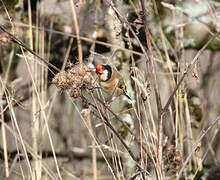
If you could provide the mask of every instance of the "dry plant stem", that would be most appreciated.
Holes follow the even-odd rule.
[[[116,136],[120,141],[127,151],[131,157],[136,163],[136,164],[139,169],[140,170],[145,172],[148,173],[146,170],[144,170],[138,162],[138,158],[136,157],[135,156],[131,150],[127,145],[122,138],[111,124],[108,120],[107,118],[102,111],[99,111],[104,120],[104,122],[111,130]],[[96,98],[106,109],[110,110],[100,99]],[[90,103],[87,101],[88,104],[97,110],[97,107],[91,103]],[[119,117],[116,114],[118,120]],[[84,97],[81,98],[85,99]],[[112,112],[111,110],[110,112]]]
[[[31,176],[33,176],[33,172],[31,166],[27,153],[27,150],[25,146],[23,138],[21,134],[21,132],[19,128],[19,127],[15,114],[13,107],[11,103],[10,97],[9,96],[5,88],[4,92],[5,90],[4,94],[6,95],[7,104],[9,105],[10,115],[13,122],[14,122],[15,128],[18,134],[18,139],[20,140],[25,156],[27,163]],[[2,84],[3,82],[1,81],[2,86],[4,84]]]
[[[9,32],[1,25],[0,26],[0,30],[4,32],[9,35],[13,43],[14,43],[21,46],[22,47],[29,52],[35,56],[41,61],[50,67],[58,72],[61,70],[55,66],[47,61],[41,57],[30,48],[17,38]]]
[[[210,151],[212,152],[214,158],[215,154],[213,151],[214,151],[212,146],[214,142],[217,138],[219,136],[217,136],[219,132],[219,128],[217,129],[216,129],[211,140],[209,141],[207,146],[208,146],[207,150],[205,151],[203,156],[202,159],[202,163],[204,161]],[[217,164],[219,162],[216,161],[215,163]]]
[[[115,113],[107,106],[106,105],[102,100],[97,97],[94,98],[101,103],[103,107],[109,111],[118,121],[119,119],[119,123],[120,121],[127,129],[129,133],[133,136],[135,141],[140,145],[143,144],[139,141],[141,140],[134,135],[134,134],[127,125],[128,124],[124,123],[124,121]],[[146,154],[147,152],[147,151],[145,147],[143,146],[141,146],[143,149]]]
[[[0,97],[2,97],[4,93],[6,86],[6,85],[8,81],[10,70],[12,64],[14,52],[14,50],[12,50],[12,53],[11,51],[10,56],[6,71],[4,78],[3,80],[0,76],[1,85],[0,86],[1,87],[0,90]],[[5,167],[5,173],[6,177],[9,177],[9,168],[8,161],[7,148],[7,144],[6,135],[5,126],[3,125],[1,126],[2,134],[2,140],[4,152],[4,156],[5,160],[4,159]],[[0,104],[0,116],[4,122],[4,113],[3,113],[5,109],[3,109],[3,105]],[[8,107],[10,106],[6,106],[6,108]]]
[[[109,4],[116,14],[119,20],[122,24],[126,24],[134,37],[137,41],[146,59],[147,62],[149,59],[145,49],[143,45],[142,44],[134,31],[127,20],[126,21],[126,17],[125,19],[114,6],[114,3],[112,1],[108,0],[107,0]]]
[[[117,173],[120,178],[120,174],[122,173],[120,173],[123,169],[122,163],[118,148],[116,142],[114,145],[114,149],[116,149],[116,156],[114,157],[115,165],[117,169]],[[121,175],[123,176],[122,179],[125,179],[124,173]]]
[[[82,179],[77,177],[72,173],[75,173],[71,171],[73,170],[68,170],[65,168],[61,167],[62,171],[62,172],[66,173],[69,177],[71,177],[72,180],[80,180]]]
[[[3,155],[4,159],[5,169],[5,174],[6,178],[9,177],[9,172],[8,157],[7,149],[7,145],[6,141],[7,142],[6,138],[5,127],[4,125],[1,126],[2,136],[2,141],[3,147],[4,157]],[[4,115],[2,112],[1,117],[1,118],[4,123]],[[2,109],[2,106],[0,106],[0,109]]]
[[[149,157],[153,163],[153,165],[155,168],[156,170],[156,163],[155,161],[156,152],[152,152],[152,149],[154,148],[149,148],[150,147],[154,146],[156,150],[157,143],[158,145],[156,138],[153,137],[157,137],[157,132],[155,124],[156,122],[154,119],[152,112],[150,101],[150,99],[148,98],[146,99],[147,103],[147,107],[146,106],[145,102],[141,98],[139,102],[137,101],[137,104],[139,104],[142,106],[141,111],[143,112],[142,119],[149,119],[149,120],[145,122],[145,127],[141,126],[139,127],[142,128],[138,131],[142,131],[142,136],[145,138],[146,142],[142,147],[144,151],[144,153],[149,155]],[[136,92],[137,99],[138,99],[138,94],[142,93],[140,92],[139,91],[137,83],[136,85],[135,83],[136,89],[135,93]],[[138,71],[134,70],[134,77],[138,78]],[[149,147],[148,148],[148,151],[145,150],[145,147]],[[151,129],[151,131],[146,131],[146,129]],[[147,113],[147,109],[148,108],[149,109],[149,113]],[[140,122],[140,117],[137,117]],[[144,80],[144,75],[142,76]],[[149,137],[149,138],[147,137],[148,135]],[[152,126],[149,125],[151,124]],[[149,114],[149,118],[148,116]],[[137,143],[139,143],[138,141]],[[153,155],[154,153],[155,155]],[[143,156],[145,157],[147,156]],[[148,158],[144,158],[146,159]]]
[[[92,162],[93,176],[93,180],[97,180],[97,156],[96,149],[95,144],[96,146],[94,139],[92,139]],[[91,113],[90,109],[88,113],[85,117],[85,118],[87,121],[88,123],[89,121],[89,127],[92,133],[95,134],[94,130],[93,129],[91,117]]]
[[[71,159],[69,158],[74,157],[74,159],[80,160],[85,159],[92,159],[92,157],[90,153],[86,152],[85,153],[73,151],[62,151],[60,152],[56,152],[56,156],[60,158],[64,158]],[[7,153],[11,160],[16,158],[16,156],[20,156],[20,161],[27,160],[23,157],[24,155],[18,150],[15,150],[11,151],[7,151]],[[41,153],[41,158],[38,154],[37,157],[38,155],[37,159],[38,158],[46,159],[53,158],[53,151],[43,150],[40,152],[37,153]],[[32,153],[28,152],[27,154],[30,161],[34,159],[35,158],[36,160],[36,158]],[[5,150],[0,147],[0,158],[1,160],[5,160],[4,154],[3,156],[2,153]],[[97,161],[104,162],[105,162],[103,156],[98,155],[96,156]],[[111,156],[106,156],[106,157],[109,161],[111,158]],[[15,160],[18,161],[18,160],[19,159]],[[3,120],[2,122],[4,123]],[[34,153],[35,155],[35,152]]]
[[[15,106],[19,106],[24,107],[22,106],[22,102],[23,102],[29,99],[30,98],[30,94],[25,94],[21,97],[23,98],[18,99],[20,98],[16,99],[11,99],[11,103],[13,107]],[[5,108],[1,110],[0,113],[1,114],[8,110],[9,108],[8,104],[7,106],[3,107]],[[9,121],[11,120],[6,120]],[[22,87],[24,87],[23,85]],[[1,127],[1,123],[0,125]]]
[[[18,130],[16,123],[17,120],[12,118],[13,121],[15,121],[13,124],[16,126],[11,129],[1,118],[0,120],[1,124],[6,128],[9,133],[10,133],[15,137],[16,141],[16,147],[18,147],[18,145],[17,141],[21,141],[20,142],[22,145],[24,152],[24,157],[28,164],[30,160],[29,154],[31,154],[31,157],[35,157],[33,158],[38,159],[42,158],[40,157],[34,153],[32,149],[22,138],[20,134],[19,128]],[[12,117],[16,118],[15,117],[14,112],[11,105],[11,99],[9,99],[9,95],[7,93],[5,89],[5,93],[7,100],[8,104]],[[46,167],[46,164],[42,163],[42,166],[46,173],[53,179],[57,179],[57,178],[53,176],[48,167]],[[17,152],[14,158],[19,157],[17,158],[20,162],[20,155],[21,153],[19,149],[17,148],[16,152]],[[13,166],[11,166],[10,171],[11,172],[13,168]],[[12,158],[14,157],[10,155],[10,152],[9,154],[10,158]],[[22,168],[21,167],[21,172],[23,172]],[[26,149],[27,147],[27,151],[26,153]],[[17,131],[14,130],[17,129]],[[23,177],[24,179],[24,174]],[[8,152],[7,153],[8,155]]]
[[[57,88],[53,93],[51,100],[50,106],[49,106],[47,114],[47,117],[49,120],[52,112],[53,107],[55,103],[58,92]],[[69,43],[65,56],[64,61],[62,65],[61,70],[62,71],[64,70],[67,64],[69,55],[70,54],[73,41],[73,38],[71,38],[69,42]]]
[[[128,152],[132,158],[133,160],[137,162],[138,161],[138,157],[137,159],[131,150],[124,141],[114,128],[109,122],[107,118],[102,111],[99,111],[101,114],[104,120],[104,123],[111,129],[121,142]],[[87,102],[88,104],[97,110],[97,107],[91,103]],[[99,102],[103,102],[97,98],[95,99],[98,99]],[[105,105],[103,106],[107,108]],[[121,119],[120,121],[122,121]],[[103,103],[104,105],[104,102]]]
[[[10,173],[9,172],[8,156],[7,149],[7,145],[6,134],[5,127],[4,123],[1,123],[2,139],[3,149],[4,155],[5,173],[5,177],[8,178]],[[2,85],[0,87],[3,87],[0,90],[0,96],[1,98],[4,93],[6,86],[5,86],[7,83],[12,62],[14,53],[14,50],[12,50],[10,54],[10,58],[9,61],[5,75],[4,79],[3,81],[0,76],[0,80]],[[12,30],[14,34],[14,26],[11,19],[6,7],[3,1],[4,0],[1,0],[1,2],[3,6],[9,20],[12,27]],[[4,110],[2,105],[0,105],[0,116],[3,122],[5,122],[4,119]],[[9,107],[9,105],[5,107]]]
[[[48,136],[50,144],[54,157],[54,159],[58,175],[60,180],[62,179],[59,168],[58,163],[55,152],[55,150],[52,139],[49,127],[47,120],[46,114],[43,107],[39,93],[38,93],[36,84],[33,78],[33,76],[30,69],[30,65],[29,65],[23,50],[21,46],[21,48],[22,52],[24,56],[26,64],[27,64],[27,68],[31,78],[33,87],[36,94],[36,97],[39,105],[42,111],[41,110],[42,114],[42,117],[44,121]]]
[[[147,170],[144,170],[138,162],[138,157],[137,159],[131,150],[127,145],[122,138],[110,123],[106,117],[105,117],[103,113],[102,115],[104,119],[104,122],[111,130],[116,136],[120,141],[127,151],[131,157],[136,163],[136,164],[139,169],[140,170],[145,172],[147,173],[149,173],[145,171]]]
[[[112,174],[114,179],[116,179],[115,173],[114,172],[110,164],[107,159],[105,154],[100,145],[100,144],[95,136],[89,127],[89,126],[85,119],[80,112],[79,108],[77,106],[71,98],[71,101],[74,105],[80,116],[83,122],[89,133],[91,137],[94,141],[96,145],[103,157],[108,167]]]
[[[111,155],[112,163],[114,167],[115,171],[116,176],[117,175],[118,179],[121,179],[118,176],[121,176],[118,174],[120,174],[118,170],[118,164],[121,164],[120,158],[116,158],[119,157],[118,150],[114,148],[117,146],[115,145],[113,140],[112,137],[112,133],[107,130],[109,129],[105,123],[102,124],[104,124],[104,129],[107,136],[107,138],[106,142],[109,142],[111,147],[113,148],[114,152],[115,152],[117,153],[112,153]],[[102,105],[101,107],[100,107],[97,100],[95,98],[93,94],[91,92],[92,99],[95,103],[93,104],[97,111],[98,112],[97,117],[103,122],[104,122],[102,115],[101,115],[104,110],[106,115],[106,112],[107,113]],[[110,117],[106,117],[108,118]],[[107,115],[108,116],[108,113]]]
[[[61,71],[63,71],[68,63],[68,59],[71,52],[73,41],[75,39],[71,38],[69,41],[69,44],[67,48],[64,60],[62,66]]]
[[[20,163],[20,158],[21,159],[19,155],[20,153],[21,155],[21,151],[20,151],[18,146],[19,146],[18,142],[21,140],[19,138],[15,138],[15,143],[16,149],[18,152],[18,156],[17,157],[19,161]],[[24,176],[25,178],[23,167],[22,169],[21,162],[20,164],[19,162],[20,171],[21,169],[22,178],[25,179]],[[15,131],[16,133],[15,126],[15,125],[13,121],[12,120],[12,125],[13,131]],[[11,173],[13,169],[12,170],[13,167],[11,167],[10,170]]]
[[[141,140],[134,135],[134,134],[121,118],[116,114],[107,106],[106,105],[102,100],[97,97],[94,98],[101,103],[103,107],[109,111],[111,114],[112,112],[112,115],[124,125],[127,129],[126,129],[134,138],[135,142],[139,145],[143,144],[144,143],[139,141]],[[143,146],[141,146],[144,151],[146,154],[148,153],[147,149]],[[92,105],[94,106],[92,107],[96,107],[94,105],[90,103]]]
[[[9,20],[12,27],[13,35],[14,33],[14,28],[15,30],[14,25],[12,22],[12,18],[11,18],[7,9],[3,1],[4,0],[1,0],[1,2],[3,6]]]
[[[219,32],[217,33],[209,39],[197,53],[196,55],[191,62],[186,68],[186,69],[180,79],[170,96],[167,102],[162,110],[161,114],[166,113],[170,104],[172,100],[175,95],[176,92],[180,86],[183,81],[185,77],[188,73],[193,67],[197,62],[199,57],[203,52],[209,44],[212,41],[220,34]]]
[[[14,138],[22,143],[20,138],[18,132],[17,132],[13,129],[10,127],[0,119],[0,122],[3,123],[7,130]],[[29,153],[31,155],[30,159],[32,157],[36,159],[37,158],[41,158],[40,156],[34,153],[32,149],[27,142],[23,141],[24,144],[28,151],[27,155],[27,157]],[[42,163],[42,166],[44,170],[49,176],[50,177],[52,178],[50,179],[55,179],[57,180],[57,177],[52,175],[54,174],[53,173],[45,163]],[[20,155],[20,151],[18,150],[16,151],[18,155]],[[26,159],[26,154],[25,156],[25,161]],[[17,158],[20,159],[20,156]]]
[[[73,0],[70,0],[71,8],[72,9],[73,21],[76,33],[77,41],[78,51],[78,55],[79,61],[82,65],[83,64],[83,60],[82,47],[80,38],[79,34],[80,36],[79,29],[79,24],[77,18],[75,7],[74,2],[73,4]]]
[[[5,171],[6,178],[9,177],[9,169],[8,160],[7,145],[6,134],[4,123],[3,124],[1,125],[2,137],[2,141],[3,147],[4,157],[3,155],[4,159]],[[0,117],[2,120],[4,122],[4,113],[2,113],[1,112]],[[4,106],[0,105],[0,110],[3,111],[3,107]],[[1,95],[3,93],[1,92],[0,92]],[[1,81],[2,83],[2,80]]]
[[[88,42],[93,44],[93,43],[102,45],[107,47],[114,48],[120,50],[122,50],[126,52],[141,56],[144,56],[143,53],[138,52],[134,50],[124,48],[120,46],[116,45],[101,41],[97,40],[84,37],[81,36],[79,37],[81,41],[83,41]],[[47,32],[59,35],[66,36],[74,38],[76,38],[76,35],[72,34],[59,31],[46,28],[39,27],[33,26],[31,27],[34,29],[36,29]],[[19,27],[26,28],[28,27],[28,25],[21,23],[14,23],[15,25]],[[157,61],[161,63],[163,62],[156,60]]]
[[[121,23],[123,24],[125,23],[128,27],[132,34],[134,36],[138,43],[140,47],[141,48],[144,55],[146,59],[146,63],[149,59],[149,58],[147,54],[145,49],[139,39],[134,31],[127,20],[122,16],[121,15],[118,11],[114,6],[113,2],[112,1],[108,1],[109,4],[113,10],[114,10],[118,17]],[[157,99],[158,103],[158,107],[162,106],[160,104],[160,100],[159,95],[156,90],[155,92]],[[161,113],[161,109],[160,111],[161,108],[158,108],[158,109]],[[160,114],[159,112],[159,116],[160,118]],[[151,45],[150,46],[151,48]]]
[[[193,154],[196,150],[198,146],[198,145],[205,136],[220,120],[220,116],[219,116],[214,120],[213,120],[209,127],[205,130],[204,128],[201,132],[201,135],[200,136],[193,146],[192,149],[192,151],[191,151],[186,159],[183,164],[181,169],[180,170],[176,179],[178,180],[180,179],[183,172],[186,166],[190,160]]]
[[[35,92],[36,91],[32,91],[31,97],[32,95],[31,104],[31,111],[32,117],[31,119],[33,123],[33,125],[30,130],[31,132],[31,136],[32,140],[31,145],[34,153],[38,154],[38,150],[37,135],[39,120],[39,116],[35,115],[38,108],[37,98]],[[29,26],[27,38],[29,41],[29,46],[32,51],[33,49],[33,32],[31,27],[32,25],[32,14],[30,0],[28,0],[28,22]],[[37,82],[37,76],[39,72],[38,73],[37,63],[33,61],[32,61],[30,65],[31,71],[33,74],[34,81]],[[39,179],[38,176],[42,173],[38,173],[38,168],[37,168],[40,160],[36,159],[34,159],[33,166],[32,165],[33,170],[33,174],[35,174],[37,180]],[[33,54],[30,54],[30,58],[33,59]],[[37,88],[39,88],[39,83],[35,83],[37,84]],[[34,88],[33,85],[32,83],[32,88]]]
[[[15,166],[17,163],[18,162],[20,162],[20,158],[21,159],[19,155],[19,151],[18,154],[16,154],[15,158],[14,156],[12,163],[11,161],[10,174],[11,174],[13,170],[15,167]],[[25,179],[24,174],[22,168],[19,169],[21,169],[21,175],[23,179]],[[20,163],[19,163],[20,167],[21,167]],[[10,154],[9,155],[10,157]]]
[[[156,81],[157,83],[157,79],[155,70],[154,59],[152,53],[153,51],[151,43],[152,39],[152,37],[148,28],[147,27],[147,18],[146,20],[147,12],[145,6],[144,0],[139,0],[141,1],[141,5],[143,14],[141,17],[142,17],[142,20],[144,24],[145,33],[147,41],[147,46],[149,50],[148,52],[149,56],[149,60],[151,64],[151,68],[148,68],[151,70],[152,68],[152,72],[154,79],[154,86],[155,94],[157,102],[158,110],[158,114],[160,114],[162,107],[160,98],[158,90],[158,87]]]
[[[135,180],[139,175],[143,173],[142,171],[137,171],[139,172],[136,172],[133,176],[128,179],[130,180]]]
[[[143,13],[141,17],[144,25],[146,40],[147,38],[147,45],[149,52],[148,50],[150,65],[152,66],[148,69],[152,71],[153,79],[154,79],[153,84],[156,100],[157,104],[158,114],[159,131],[158,129],[158,145],[157,158],[158,166],[160,168],[156,168],[157,174],[158,176],[158,174],[162,177],[157,177],[160,179],[164,178],[162,174],[163,170],[162,150],[163,144],[162,146],[163,132],[162,122],[163,120],[163,116],[161,116],[161,112],[162,108],[160,96],[159,94],[157,82],[158,82],[157,79],[155,71],[154,59],[152,53],[153,51],[151,43],[152,39],[151,35],[148,28],[147,27],[147,12],[145,6],[145,2],[144,0],[140,0],[141,4],[142,12]]]

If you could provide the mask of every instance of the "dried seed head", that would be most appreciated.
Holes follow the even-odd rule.
[[[54,84],[59,88],[63,90],[68,89],[69,85],[69,84],[66,73],[65,72],[61,72],[59,73],[53,78],[52,83]]]
[[[175,175],[177,171],[178,172],[181,167],[182,158],[180,153],[176,148],[174,145],[170,145],[168,146],[164,149],[164,153],[163,157],[164,163],[165,161],[164,169],[167,175]]]
[[[55,76],[52,81],[57,87],[63,90],[68,90],[70,96],[75,98],[79,97],[82,93],[82,90],[88,89],[92,87],[92,76],[87,66],[83,64],[77,64],[69,66],[70,68],[65,71],[60,72],[57,74]]]
[[[81,93],[81,92],[80,88],[71,88],[69,92],[70,97],[76,98],[80,97]]]
[[[79,69],[79,75],[81,76],[85,76],[88,70],[88,68],[84,66],[81,66]]]

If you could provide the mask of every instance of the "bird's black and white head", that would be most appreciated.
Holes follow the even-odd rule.
[[[110,65],[106,64],[98,64],[96,67],[96,73],[101,81],[106,81],[110,79],[112,75],[112,67]]]

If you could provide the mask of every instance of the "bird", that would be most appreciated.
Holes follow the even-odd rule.
[[[128,95],[127,88],[123,79],[119,72],[118,73],[117,69],[112,66],[108,64],[97,64],[96,67],[96,74],[98,75],[99,81],[101,88],[109,94],[110,94],[112,98],[111,101],[112,101],[116,98],[122,95],[126,96],[130,101],[131,99],[132,98]]]

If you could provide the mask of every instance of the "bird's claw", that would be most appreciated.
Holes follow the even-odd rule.
[[[105,103],[106,106],[109,107],[110,107],[111,104],[115,99],[114,95],[112,98],[112,96],[108,98],[107,99]]]

